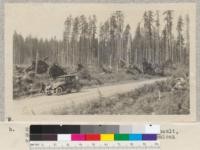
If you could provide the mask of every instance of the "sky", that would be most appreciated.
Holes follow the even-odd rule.
[[[191,12],[193,8],[193,4],[156,4],[152,5],[148,4],[81,4],[73,3],[75,4],[59,3],[57,4],[53,3],[31,3],[25,4],[15,3],[13,4],[6,4],[5,9],[5,27],[12,35],[16,31],[24,36],[24,37],[30,35],[33,37],[44,38],[50,38],[55,37],[61,40],[63,36],[64,26],[64,22],[67,16],[71,15],[74,17],[84,14],[85,16],[89,16],[95,14],[97,17],[97,27],[101,23],[105,22],[111,14],[113,12],[117,10],[121,10],[124,14],[125,18],[125,24],[130,24],[131,28],[131,32],[134,33],[138,23],[142,20],[142,17],[145,10],[152,10],[154,11],[158,10],[161,12],[161,16],[160,21],[163,26],[163,19],[162,15],[163,11],[168,10],[166,9],[174,10],[174,17],[175,25],[174,23],[173,33],[177,30],[175,28],[178,16],[182,15],[184,19],[186,14],[193,15]]]

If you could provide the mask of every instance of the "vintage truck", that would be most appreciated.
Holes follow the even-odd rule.
[[[77,75],[73,74],[69,75],[65,75],[59,76],[48,85],[47,85],[45,89],[45,93],[48,95],[50,95],[54,94],[59,95],[67,93],[71,93],[73,91],[79,92],[82,87],[81,82],[80,84],[79,77]]]

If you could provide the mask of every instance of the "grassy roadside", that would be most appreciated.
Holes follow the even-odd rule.
[[[189,114],[189,89],[183,89],[181,90],[177,89],[173,89],[169,80],[167,81],[157,82],[157,83],[150,85],[145,85],[145,86],[134,91],[123,94],[119,94],[112,97],[107,98],[103,97],[100,96],[97,100],[83,104],[77,106],[67,107],[61,111],[60,115],[67,115],[72,114],[76,115],[81,114],[113,114],[128,115],[132,114],[141,115],[153,114],[157,115],[178,114]]]
[[[91,102],[86,103],[78,105],[74,105],[67,107],[60,111],[59,115],[68,115],[93,114],[110,115],[108,114],[132,115],[130,114],[139,115],[147,115],[151,114],[156,115],[169,115],[190,114],[189,91],[189,80],[185,72],[182,69],[173,73],[172,77],[165,81],[160,81],[150,85],[145,85],[142,87],[130,92],[122,94],[118,94],[114,96],[106,98],[101,96],[101,92],[98,99]]]

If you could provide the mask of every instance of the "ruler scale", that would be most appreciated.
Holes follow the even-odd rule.
[[[107,125],[61,125],[63,126],[57,125],[32,125],[30,128],[30,150],[75,150],[73,149],[82,150],[100,150],[104,149],[113,150],[123,150],[127,149],[134,150],[160,150],[160,144],[156,136],[160,133],[160,126],[156,125],[133,125],[129,126]]]
[[[33,150],[41,150],[52,149],[57,150],[57,149],[61,150],[68,149],[96,149],[112,149],[110,150],[119,149],[117,150],[122,149],[144,150],[148,149],[149,150],[159,150],[160,148],[159,142],[139,142],[133,143],[135,142],[118,142],[120,143],[112,142],[76,142],[72,143],[60,142],[53,142],[49,143],[48,142],[44,143],[31,143],[30,145],[30,149]]]

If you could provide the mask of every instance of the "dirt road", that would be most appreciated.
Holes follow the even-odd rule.
[[[119,84],[106,86],[102,86],[97,88],[86,89],[82,89],[79,93],[73,93],[64,95],[56,96],[55,95],[51,96],[47,96],[33,97],[34,98],[28,97],[27,99],[19,100],[15,100],[14,102],[13,109],[20,114],[30,114],[34,115],[41,114],[50,114],[55,113],[69,105],[74,105],[98,99],[100,95],[105,96],[103,97],[108,97],[116,94],[123,93],[130,91],[145,85],[146,84],[151,84],[157,81],[165,80],[167,78],[161,78],[157,79],[153,79],[142,81],[133,81],[129,83]]]

